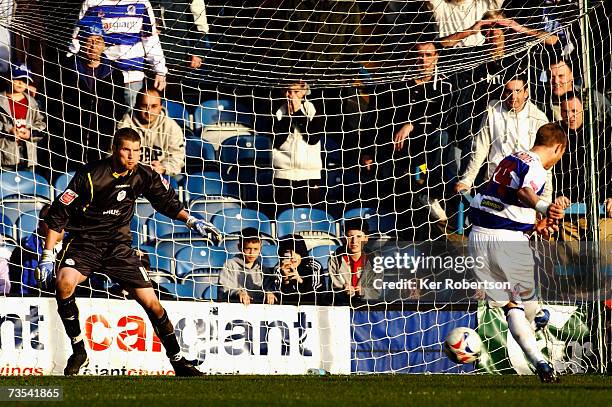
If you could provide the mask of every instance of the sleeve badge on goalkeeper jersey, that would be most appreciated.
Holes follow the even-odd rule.
[[[70,189],[66,189],[59,199],[60,202],[67,206],[71,204],[78,196],[75,192]]]
[[[170,184],[168,180],[161,174],[160,173],[160,178],[162,183],[166,189],[167,190],[169,190]]]

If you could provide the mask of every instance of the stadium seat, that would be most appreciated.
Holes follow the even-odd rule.
[[[183,128],[191,128],[191,122],[188,111],[186,107],[183,103],[179,102],[171,101],[167,100],[163,100],[162,104],[166,111],[169,117],[173,119]]]
[[[14,228],[13,223],[9,217],[3,214],[1,215],[0,233],[2,236],[9,237],[9,238],[16,239],[15,232]]]
[[[194,115],[194,128],[196,129],[211,125],[222,123],[242,124],[251,127],[253,123],[252,110],[240,104],[236,104],[234,101],[221,99],[203,101],[196,109]]]
[[[222,165],[231,165],[242,164],[253,165],[259,167],[269,168],[271,164],[271,158],[272,142],[269,137],[258,135],[254,135],[250,134],[242,134],[231,137],[223,141],[220,150],[220,161]]]
[[[16,224],[19,217],[23,213],[41,209],[49,201],[42,199],[27,199],[23,200],[19,199],[8,199],[0,202],[0,215],[4,215],[11,220],[12,224]]]
[[[227,252],[221,247],[187,247],[179,250],[176,254],[176,275],[180,278],[184,277],[191,273],[192,274],[210,274],[213,270],[222,268],[227,258]]]
[[[24,238],[37,230],[38,222],[38,210],[32,210],[34,211],[23,212],[19,217],[16,224],[17,236],[16,235],[17,241],[21,241]]]
[[[244,228],[253,227],[266,237],[272,237],[272,228],[271,223],[267,216],[254,210],[248,209],[226,209],[213,216],[211,222],[220,230],[223,235],[230,235],[239,234]]]
[[[347,219],[361,218],[367,221],[371,234],[383,236],[392,236],[396,234],[397,230],[397,215],[392,213],[383,213],[385,212],[378,213],[376,209],[372,208],[366,208],[363,207],[359,208],[354,208],[349,210],[344,213],[342,221],[342,232],[344,235],[344,224]]]
[[[204,172],[202,173],[188,174],[184,183],[187,200],[190,202],[198,201],[239,202],[238,196],[238,192],[235,185],[222,180],[220,174],[216,172]]]
[[[218,299],[218,285],[214,284],[207,287],[206,288],[202,294],[202,299],[212,300],[215,301]]]
[[[0,200],[13,199],[31,199],[42,198],[49,200],[51,196],[49,184],[45,178],[40,175],[30,171],[19,171],[15,172],[3,171],[0,174]]]
[[[305,207],[297,208],[288,209],[281,213],[277,218],[277,236],[282,237],[291,234],[299,234],[305,237],[317,237],[327,235],[335,238],[337,234],[334,218],[323,210]]]
[[[196,201],[191,204],[189,208],[189,212],[195,216],[210,221],[214,215],[226,209],[242,209],[240,202],[226,202],[204,201]]]
[[[316,246],[309,250],[309,256],[319,263],[324,271],[328,269],[329,256],[334,253],[339,246],[334,244],[335,245],[326,245]]]
[[[273,268],[277,266],[279,262],[278,251],[278,246],[270,244],[263,244],[261,252],[263,266],[269,268]]]
[[[56,197],[63,193],[67,187],[70,181],[73,177],[75,173],[73,170],[72,172],[64,173],[59,176],[55,181],[53,184],[54,192],[54,196]]]
[[[218,165],[214,147],[208,142],[197,136],[186,138],[185,146],[186,158],[186,167],[185,169],[187,173],[194,173],[201,172],[205,167],[208,169]]]
[[[193,235],[191,230],[182,222],[173,220],[158,212],[157,212],[149,218],[146,222],[147,239],[144,242],[153,242],[156,240],[202,240],[201,236],[194,232]]]

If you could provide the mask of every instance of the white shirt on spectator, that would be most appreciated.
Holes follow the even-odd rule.
[[[465,0],[454,2],[446,0],[430,0],[429,2],[436,21],[438,25],[438,38],[443,38],[460,31],[464,31],[468,29],[481,19],[486,12],[491,10],[500,9],[504,0]],[[467,47],[484,44],[485,37],[479,32],[464,39],[456,44],[456,47]]]
[[[528,100],[521,112],[509,111],[501,101],[491,101],[487,108],[487,114],[484,119],[480,131],[474,136],[471,153],[467,158],[468,162],[465,171],[460,177],[460,182],[468,186],[472,186],[481,168],[486,159],[487,171],[484,179],[490,179],[497,165],[507,156],[518,151],[528,151],[533,147],[537,131],[540,127],[548,122],[546,115]],[[552,173],[548,170],[548,177],[543,195],[544,199],[550,200],[552,196]]]

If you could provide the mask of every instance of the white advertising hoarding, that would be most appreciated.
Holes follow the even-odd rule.
[[[310,368],[323,368],[333,373],[350,374],[350,310],[346,307],[284,306],[252,305],[194,302],[165,302],[164,305],[172,322],[183,352],[187,358],[193,360],[203,372],[215,373],[264,374],[304,374]],[[90,362],[86,373],[97,375],[116,375],[173,374],[172,369],[145,313],[135,301],[96,299],[78,299],[82,331],[85,335]],[[71,352],[69,342],[57,313],[55,300],[44,298],[0,298],[0,375],[62,374],[67,359]]]

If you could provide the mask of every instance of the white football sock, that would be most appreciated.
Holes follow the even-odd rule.
[[[528,359],[533,365],[535,367],[537,363],[545,359],[543,355],[538,348],[535,334],[525,316],[524,310],[520,308],[513,308],[508,311],[506,316],[509,330],[513,337],[519,345]]]

